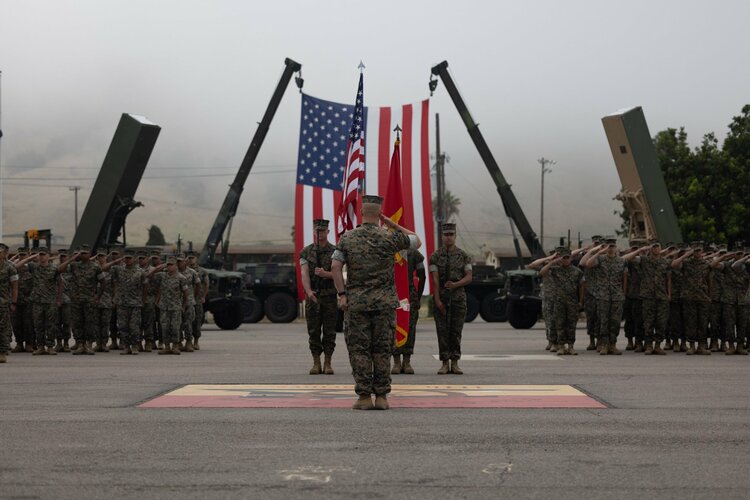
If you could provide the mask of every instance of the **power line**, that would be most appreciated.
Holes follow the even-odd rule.
[[[25,181],[91,181],[96,180],[96,177],[73,177],[65,178],[59,177],[55,178],[49,177],[45,178],[29,177],[0,177],[0,180],[5,181],[12,181],[14,180]],[[182,175],[160,176],[145,176],[141,178],[144,180],[156,180],[171,179],[194,178],[230,177],[237,175],[235,173],[227,174],[194,174]],[[293,168],[286,170],[256,172],[255,175],[274,174],[296,172]]]

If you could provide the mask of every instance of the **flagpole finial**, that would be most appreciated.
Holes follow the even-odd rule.
[[[358,66],[358,68],[360,71],[361,72],[365,69],[365,65],[363,63],[361,59],[360,62]]]
[[[400,143],[400,133],[402,130],[398,124],[397,124],[395,128],[393,129],[397,134],[396,145],[399,145]]]

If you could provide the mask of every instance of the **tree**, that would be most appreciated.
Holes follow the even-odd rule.
[[[167,244],[164,236],[160,228],[156,225],[152,225],[148,230],[148,240],[146,244],[148,246],[163,246]]]
[[[443,199],[445,215],[445,222],[450,221],[454,215],[458,215],[460,211],[459,207],[461,204],[460,198],[454,196],[450,191],[446,190]],[[433,210],[436,220],[438,213],[438,207],[437,198],[433,198]]]

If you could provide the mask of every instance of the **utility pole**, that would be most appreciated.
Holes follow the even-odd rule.
[[[550,173],[551,169],[546,166],[551,165],[557,164],[555,160],[550,160],[543,157],[537,160],[541,167],[541,203],[540,226],[540,244],[544,249],[544,179],[545,173]]]
[[[437,195],[437,204],[436,221],[438,226],[437,237],[437,248],[442,244],[442,225],[445,221],[445,184],[444,171],[445,155],[441,153],[440,144],[440,136],[439,115],[437,112],[435,116],[436,144],[436,173]]]
[[[2,172],[1,163],[2,156],[0,151],[0,239],[2,239],[3,229],[3,203],[4,199],[3,192]],[[2,72],[0,69],[0,145],[2,142],[2,125],[1,121],[2,111]]]
[[[74,191],[74,222],[75,220],[74,233],[77,231],[78,223],[78,191],[82,188],[79,186],[70,186],[68,191]]]

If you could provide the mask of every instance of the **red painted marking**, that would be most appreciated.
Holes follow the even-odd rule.
[[[390,397],[389,401],[391,408],[582,408],[605,409],[605,405],[588,396],[473,396],[451,395],[438,397]],[[139,408],[350,408],[355,399],[354,395],[345,398],[341,397],[310,398],[306,397],[252,397],[230,396],[175,396],[165,395],[142,404]]]

